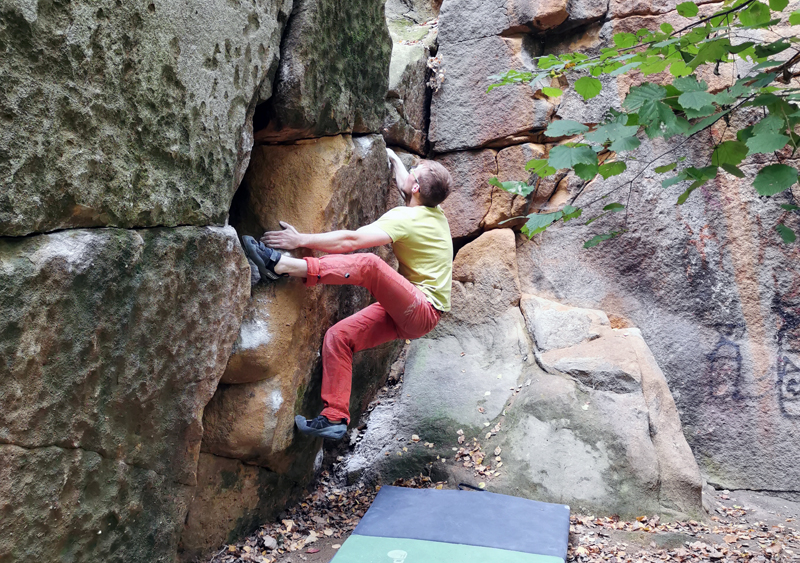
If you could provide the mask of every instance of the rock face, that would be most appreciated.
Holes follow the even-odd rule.
[[[491,143],[512,144],[509,139],[518,138],[525,141],[531,129],[545,129],[555,109],[550,101],[536,97],[528,85],[507,86],[487,93],[487,89],[492,82],[489,77],[513,69],[523,71],[531,69],[530,58],[537,54],[535,43],[523,37],[486,36],[449,42],[442,31],[437,57],[441,57],[445,79],[440,89],[432,95],[429,137],[432,150],[438,153],[483,147]],[[444,5],[440,20],[443,27],[446,17]]]
[[[384,100],[387,89],[388,69],[392,47],[384,16],[384,2],[380,0],[296,0],[282,45],[282,54],[273,97],[265,110],[256,138],[261,141],[282,141],[343,133],[365,133],[378,131],[383,121]]]
[[[171,560],[185,514],[189,488],[194,485],[203,430],[201,418],[227,362],[249,293],[249,269],[233,228],[185,228],[132,231],[111,229],[68,231],[19,239],[0,239],[0,342],[5,368],[0,384],[0,437],[5,473],[0,479],[1,553],[20,559],[50,553],[69,537],[76,543],[62,547],[93,561],[126,559]],[[43,544],[37,535],[43,526],[64,527],[64,534],[51,531]]]
[[[294,428],[294,415],[315,416],[321,408],[319,393],[321,366],[319,352],[324,333],[331,325],[372,302],[366,289],[350,286],[330,286],[304,287],[301,280],[284,280],[255,286],[233,352],[219,388],[204,412],[203,450],[208,479],[202,483],[190,511],[190,525],[182,540],[183,558],[187,560],[228,540],[229,534],[250,531],[267,512],[282,510],[281,496],[271,500],[265,491],[262,501],[251,500],[227,510],[218,511],[216,505],[236,491],[251,491],[260,478],[298,489],[313,476],[312,465],[319,443],[299,435]],[[280,230],[279,220],[290,223],[302,232],[323,232],[338,229],[354,229],[374,221],[398,200],[389,187],[385,145],[380,135],[355,137],[347,135],[300,141],[295,144],[257,146],[231,216],[241,233],[260,237],[264,230]],[[397,348],[393,343],[356,355],[351,409],[357,416],[381,381]],[[226,464],[224,457],[260,466],[258,470],[242,467],[224,470],[233,473],[224,494],[212,468]]]
[[[783,213],[774,202],[760,201],[747,180],[721,179],[692,195],[684,205],[675,207],[674,200],[684,188],[679,186],[665,196],[660,185],[661,177],[651,171],[642,173],[630,199],[629,233],[597,249],[583,250],[582,243],[596,234],[619,229],[617,220],[606,218],[587,226],[560,226],[519,247],[522,289],[572,305],[602,307],[639,325],[674,393],[688,439],[709,482],[722,487],[797,492],[800,473],[793,461],[800,455],[794,435],[798,426],[798,356],[796,288],[800,279],[796,248],[782,245],[773,229]],[[677,156],[701,162],[709,157],[710,139],[704,138],[678,149]],[[643,142],[641,157],[665,151],[666,144]],[[585,192],[586,202],[599,196],[608,188],[590,183]],[[787,226],[797,228],[796,218],[786,216]],[[636,168],[618,181],[623,182],[640,171]]]
[[[35,2],[5,2],[0,8],[0,42],[5,46],[0,91],[0,113],[4,116],[0,144],[0,235],[19,235],[72,227],[105,226],[135,227],[222,224],[247,164],[252,140],[251,120],[255,106],[270,96],[281,36],[292,0],[276,0],[247,4],[215,0],[195,6],[168,0],[139,5],[107,1],[39,5]]]
[[[454,265],[453,309],[430,335],[412,342],[406,362],[403,388],[396,403],[378,406],[368,421],[367,431],[347,469],[357,478],[365,475],[388,480],[434,462],[434,470],[455,480],[473,479],[474,466],[483,465],[489,490],[573,505],[577,510],[634,515],[655,510],[668,515],[701,513],[701,481],[698,467],[681,432],[679,417],[665,380],[637,329],[612,329],[604,312],[569,308],[528,294],[520,296],[513,231],[503,229],[486,232],[459,252]],[[462,449],[478,452],[470,469],[452,461],[452,446],[459,447],[459,429],[466,439]],[[433,449],[412,442],[403,457],[394,456],[398,437],[407,438],[413,434],[436,445]],[[437,455],[451,460],[444,463],[434,461]]]
[[[428,93],[426,88],[428,50],[423,44],[411,45],[395,43],[392,50],[389,78],[389,88],[387,96],[387,113],[383,126],[382,132],[387,144],[400,146],[418,154],[425,154],[427,150],[427,101]]]

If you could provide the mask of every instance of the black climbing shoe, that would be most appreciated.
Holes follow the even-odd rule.
[[[281,277],[287,277],[287,274],[277,274],[274,270],[275,265],[279,262],[282,256],[278,251],[266,246],[252,237],[246,235],[242,237],[243,247],[247,256],[257,267],[262,279],[267,280],[275,280]]]
[[[345,436],[347,429],[347,425],[344,421],[337,423],[331,422],[325,416],[320,415],[312,420],[307,420],[304,416],[296,415],[295,420],[297,428],[304,434],[332,440],[339,440]]]

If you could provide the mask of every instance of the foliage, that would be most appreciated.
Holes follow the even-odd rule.
[[[798,182],[798,171],[792,163],[800,138],[796,130],[800,122],[800,89],[792,83],[800,74],[793,69],[800,63],[800,38],[777,33],[773,42],[753,39],[776,25],[800,25],[800,11],[784,14],[789,0],[725,0],[720,10],[698,19],[699,7],[691,1],[677,5],[678,14],[696,20],[676,31],[670,23],[662,23],[656,32],[641,28],[637,33],[618,33],[613,36],[613,47],[600,49],[600,54],[592,57],[581,53],[551,54],[536,58],[536,72],[509,71],[495,78],[489,89],[512,84],[529,83],[547,97],[561,96],[569,77],[576,77],[571,86],[586,102],[598,96],[604,87],[601,77],[637,73],[643,77],[668,71],[669,79],[658,84],[646,81],[631,88],[618,111],[609,107],[605,121],[592,127],[570,120],[554,121],[543,134],[561,143],[551,149],[547,159],[530,160],[525,168],[541,179],[568,168],[587,182],[601,176],[603,181],[625,172],[643,137],[669,139],[672,148],[640,166],[640,170],[590,205],[623,188],[636,189],[636,180],[653,164],[656,174],[671,174],[661,181],[664,188],[679,184],[687,185],[676,201],[681,206],[694,191],[724,173],[743,178],[747,177],[740,167],[745,162],[758,169],[752,184],[759,196],[777,196]],[[707,167],[690,166],[670,155],[692,137],[722,121],[726,124],[726,139],[715,146]],[[530,214],[522,231],[531,237],[559,220],[567,221],[581,216],[583,210],[573,206],[580,192],[559,212]],[[708,68],[718,76],[720,65],[735,64],[740,75],[726,87],[713,89],[703,80],[698,80],[698,69]],[[784,224],[785,214],[798,212],[797,205],[781,205],[784,215],[774,229],[785,244],[796,241],[796,234]],[[519,196],[531,193],[536,187],[523,182],[500,182],[495,177],[489,182]],[[745,111],[755,122],[736,131],[731,125],[732,114]],[[602,214],[589,220],[587,224],[611,213],[627,211],[625,203],[607,204]],[[620,229],[586,241],[587,249],[627,231]]]

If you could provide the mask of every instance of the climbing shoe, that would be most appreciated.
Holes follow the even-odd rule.
[[[267,280],[275,280],[281,277],[287,277],[287,274],[277,274],[274,270],[275,265],[279,262],[282,256],[279,252],[266,246],[252,237],[246,235],[242,237],[243,247],[247,256],[257,267],[262,279]]]
[[[339,440],[345,436],[347,429],[347,425],[343,419],[340,423],[331,422],[325,416],[320,415],[312,420],[307,420],[304,416],[297,415],[295,418],[296,425],[299,431],[304,434],[332,440]]]

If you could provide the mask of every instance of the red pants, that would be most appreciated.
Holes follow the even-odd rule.
[[[319,283],[337,285],[358,285],[369,290],[377,302],[336,324],[326,332],[322,350],[323,372],[321,395],[325,407],[321,414],[333,421],[344,419],[350,422],[349,408],[352,372],[352,361],[354,352],[374,347],[397,338],[410,339],[421,337],[431,331],[439,321],[441,313],[431,305],[421,291],[374,254],[361,253],[348,255],[328,255],[321,258],[307,257],[308,274],[306,285],[310,287]]]

